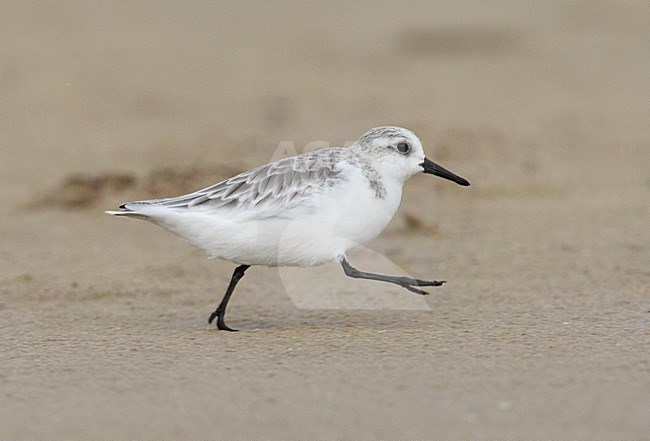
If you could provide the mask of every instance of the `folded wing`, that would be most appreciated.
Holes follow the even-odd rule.
[[[256,216],[277,215],[283,210],[291,209],[307,201],[311,196],[323,192],[341,179],[342,162],[347,149],[327,149],[287,158],[247,171],[211,186],[183,196],[161,199],[125,203],[120,208],[131,211],[138,211],[138,206],[156,206],[172,208],[209,211],[244,207],[253,211]]]

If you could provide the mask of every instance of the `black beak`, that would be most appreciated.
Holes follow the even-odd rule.
[[[423,163],[419,165],[424,168],[424,173],[432,174],[455,182],[460,185],[465,186],[469,186],[470,184],[467,180],[449,171],[437,164],[430,160],[425,158]]]

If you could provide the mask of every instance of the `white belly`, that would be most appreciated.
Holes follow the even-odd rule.
[[[365,181],[360,185],[337,192],[335,197],[329,195],[321,200],[320,208],[304,216],[298,216],[287,224],[279,238],[278,249],[278,256],[283,265],[313,266],[330,262],[351,251],[370,242],[382,232],[393,217],[399,206],[401,198],[401,186],[392,192],[388,192],[383,198],[378,198]]]

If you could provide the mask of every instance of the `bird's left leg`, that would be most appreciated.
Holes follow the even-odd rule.
[[[230,283],[224,296],[218,307],[216,309],[210,316],[207,323],[211,323],[217,317],[217,327],[219,330],[236,331],[226,325],[224,320],[227,304],[239,280],[243,277],[245,272],[250,266],[248,265],[239,265],[234,271]]]
[[[414,287],[433,286],[440,286],[447,282],[443,281],[430,281],[411,278],[407,277],[391,276],[371,273],[360,271],[350,265],[346,258],[342,256],[341,263],[346,275],[353,278],[366,279],[386,282],[398,285],[412,292],[423,295],[427,295],[429,293]]]

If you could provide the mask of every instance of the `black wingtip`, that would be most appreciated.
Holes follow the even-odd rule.
[[[124,209],[126,209],[126,203],[122,204],[119,206],[119,208]]]

